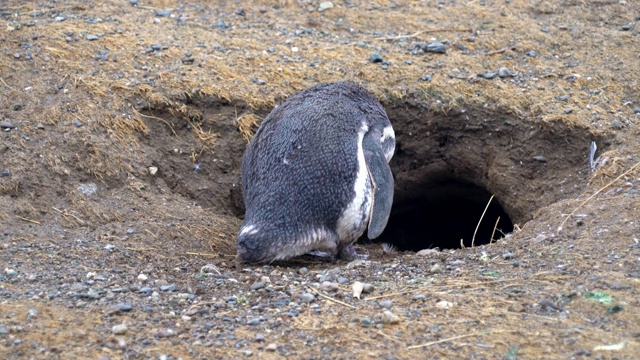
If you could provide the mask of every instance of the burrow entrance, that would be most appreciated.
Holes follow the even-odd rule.
[[[559,121],[550,123],[520,118],[505,109],[476,108],[450,111],[447,115],[409,102],[384,106],[396,132],[396,152],[390,164],[395,178],[394,204],[387,228],[375,242],[390,243],[400,250],[416,251],[427,248],[456,248],[481,245],[500,238],[532,219],[538,209],[563,199],[579,195],[589,178],[588,151],[591,141],[595,141],[601,150],[608,146],[608,140],[585,129]],[[215,211],[241,217],[244,210],[240,192],[240,164],[246,144],[237,130],[237,108],[229,105],[195,102],[194,106],[202,111],[201,122],[202,130],[229,135],[217,139],[210,155],[198,157],[198,168],[173,151],[159,157],[154,165],[160,169],[159,176],[174,191],[193,199],[195,204],[210,208]],[[151,144],[159,148],[182,148],[181,137],[175,137],[159,122],[149,122],[155,132],[165,131],[170,143]],[[186,123],[167,112],[160,110],[173,123],[176,130],[187,135]],[[260,113],[260,117],[267,116],[267,110]],[[360,241],[367,241],[366,234]]]
[[[486,244],[513,231],[515,225],[521,226],[532,218],[536,211],[542,207],[579,193],[588,181],[590,171],[588,159],[590,142],[595,140],[601,149],[607,146],[604,139],[586,129],[573,127],[561,121],[547,123],[521,119],[504,109],[491,109],[455,110],[447,115],[412,105],[404,104],[386,108],[396,132],[397,146],[391,165],[396,180],[394,203],[387,227],[377,242],[390,243],[400,250],[416,251],[427,248],[458,248]]]

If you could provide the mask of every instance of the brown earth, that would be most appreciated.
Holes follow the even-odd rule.
[[[0,140],[0,358],[280,358],[567,358],[634,359],[640,349],[640,162],[640,66],[639,7],[634,1],[333,1],[334,7],[319,13],[317,1],[222,1],[216,2],[130,1],[74,1],[37,3],[11,0],[0,4]],[[340,80],[360,82],[382,102],[397,132],[397,152],[391,163],[397,184],[393,215],[381,240],[402,251],[383,251],[377,242],[357,245],[370,261],[333,263],[304,258],[281,264],[234,269],[235,236],[242,217],[239,165],[244,148],[260,121],[280,100],[311,85]],[[357,281],[374,285],[373,292],[354,299],[351,286]],[[422,51],[430,41],[444,42],[446,54]],[[594,140],[600,160],[592,171],[588,149]],[[372,52],[382,55],[382,63],[370,62]],[[390,323],[386,309],[400,319]],[[409,251],[437,247],[443,251]]]

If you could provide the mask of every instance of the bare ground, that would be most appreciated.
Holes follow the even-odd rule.
[[[334,7],[320,13],[316,1],[196,2],[154,1],[52,2],[40,3],[10,1],[0,5],[0,120],[3,126],[0,141],[0,354],[1,358],[234,358],[250,356],[269,358],[570,358],[633,359],[640,348],[640,219],[639,42],[637,25],[640,9],[633,1],[515,1],[506,2],[450,1],[334,1]],[[402,250],[440,246],[442,252],[382,251],[380,244],[359,244],[371,261],[333,264],[306,258],[279,264],[234,269],[235,237],[243,211],[239,191],[239,164],[244,147],[262,118],[282,99],[313,84],[347,79],[363,84],[382,101],[396,130],[399,147],[391,165],[397,182],[394,216],[382,239]],[[504,210],[486,215],[472,248],[470,232],[479,220],[490,193]],[[352,285],[357,281],[374,285],[372,292],[353,298]],[[596,141],[600,161],[592,171],[588,158],[590,142]],[[422,51],[430,41],[445,43],[446,54]],[[370,62],[372,52],[382,55],[383,63]],[[509,75],[491,77],[505,66]]]

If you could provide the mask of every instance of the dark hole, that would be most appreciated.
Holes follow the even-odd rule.
[[[465,247],[470,247],[476,228],[485,208],[491,197],[491,193],[485,189],[474,184],[456,179],[441,177],[422,184],[420,187],[394,204],[390,218],[386,228],[379,240],[393,245],[400,251],[417,251],[428,248],[454,249],[461,248],[461,239]],[[490,243],[491,239],[496,240],[513,231],[513,224],[509,216],[502,207],[498,200],[494,197],[482,219],[475,236],[474,246]]]

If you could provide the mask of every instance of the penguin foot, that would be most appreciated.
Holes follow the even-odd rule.
[[[348,261],[352,261],[356,259],[368,259],[369,255],[365,254],[357,254],[354,248],[352,243],[348,245],[343,247],[338,251],[337,258],[343,260]]]
[[[309,255],[324,258],[332,258],[335,257],[331,254],[326,252],[315,250],[305,253],[307,254],[305,255]]]

